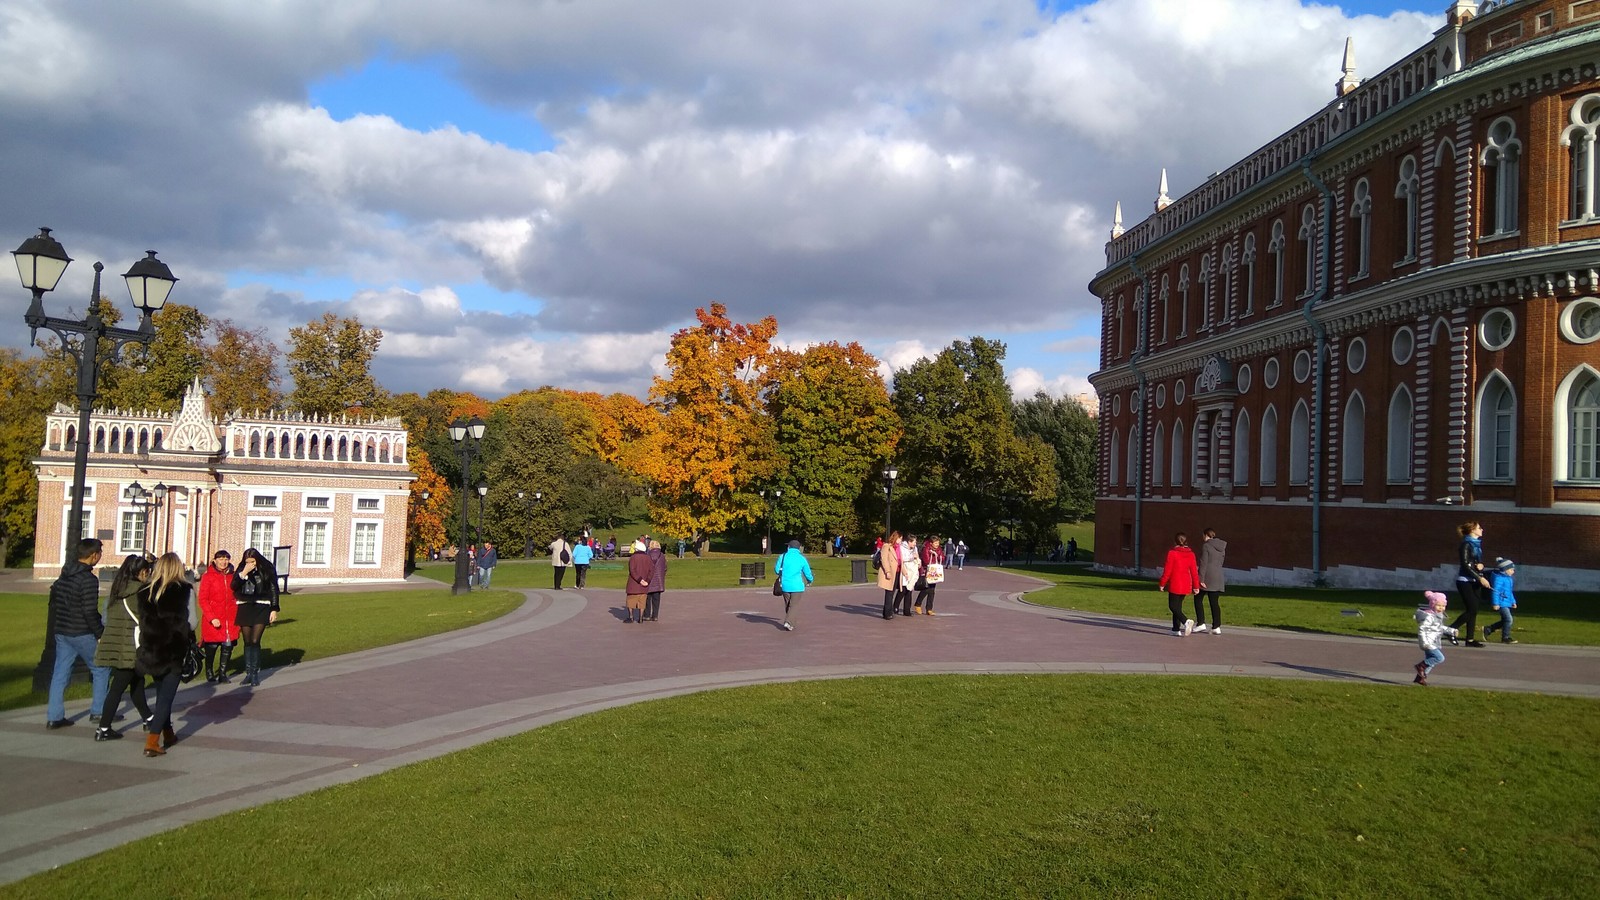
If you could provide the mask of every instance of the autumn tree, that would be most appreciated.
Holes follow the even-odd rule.
[[[448,540],[446,525],[456,507],[456,493],[433,467],[426,453],[416,441],[410,441],[406,448],[407,465],[417,479],[412,483],[407,528],[408,547],[414,549],[443,548]]]
[[[1057,478],[1053,455],[1039,438],[1018,436],[1014,423],[1011,393],[1003,375],[1004,344],[975,336],[970,342],[956,341],[932,359],[922,359],[895,374],[893,404],[905,429],[897,456],[900,477],[895,486],[895,521],[913,530],[960,536],[976,547],[979,541],[995,535],[997,522],[1014,516],[1031,522],[1049,516],[1054,504]]]
[[[1032,398],[1020,401],[1015,405],[1014,414],[1018,434],[1037,437],[1052,450],[1058,477],[1057,506],[1062,520],[1075,521],[1093,516],[1097,429],[1096,420],[1077,399],[1053,398],[1039,390]]]
[[[202,347],[202,380],[209,396],[212,409],[223,414],[237,410],[268,410],[282,407],[281,380],[277,365],[278,349],[267,337],[264,329],[247,330],[226,319],[211,320],[210,338]]]
[[[175,410],[180,405],[186,389],[202,371],[204,358],[202,344],[210,320],[194,307],[176,303],[169,303],[153,315],[154,335],[150,344],[130,343],[123,346],[120,358],[103,377],[99,405],[104,407],[132,409]]]
[[[46,414],[60,401],[71,401],[70,383],[64,386],[59,376],[59,365],[49,357],[25,356],[13,348],[0,348],[0,565],[5,565],[19,546],[25,546],[34,537],[37,509],[37,482],[31,461],[41,450],[44,443]]]
[[[837,531],[859,536],[876,531],[876,524],[862,523],[856,514],[857,501],[864,490],[876,485],[880,461],[891,457],[899,437],[899,424],[875,358],[855,343],[844,345],[835,342],[808,347],[804,352],[776,351],[766,374],[766,402],[780,465],[770,486],[782,490],[782,501],[773,507],[773,527],[781,534],[800,538],[809,546]]]
[[[637,472],[655,489],[648,504],[653,519],[664,533],[690,537],[697,548],[707,535],[724,531],[734,524],[758,522],[764,513],[755,490],[769,480],[775,466],[770,426],[766,420],[757,376],[768,364],[778,323],[770,316],[752,324],[732,323],[723,304],[713,303],[709,309],[696,309],[697,324],[674,334],[666,358],[668,375],[655,378],[649,396],[664,410],[657,450],[651,457],[636,460]]]
[[[293,381],[293,388],[289,397],[290,406],[299,411],[329,416],[357,409],[373,409],[385,395],[371,373],[371,363],[383,336],[381,329],[363,327],[357,317],[341,317],[329,312],[303,326],[290,329],[289,371]]]
[[[631,395],[616,393],[603,397],[595,392],[577,395],[592,409],[595,418],[597,455],[601,460],[616,465],[624,472],[640,476],[660,452],[661,431],[664,419],[661,410]]]

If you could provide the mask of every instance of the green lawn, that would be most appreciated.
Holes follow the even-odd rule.
[[[769,585],[776,576],[773,568],[778,557],[713,553],[701,558],[690,555],[682,559],[668,555],[667,591],[675,590],[739,587],[740,564],[765,561],[766,578],[761,582]],[[502,560],[496,568],[491,583],[496,588],[548,588],[552,586],[553,572],[548,560],[518,560]],[[832,558],[820,553],[807,556],[818,585],[840,585],[850,583],[850,560]],[[592,588],[623,590],[626,576],[626,559],[592,563],[588,575],[588,586]],[[454,564],[447,562],[420,563],[416,573],[449,585],[454,580]],[[569,566],[563,584],[569,588],[574,586],[576,570]],[[869,581],[877,576],[869,567],[867,573]],[[867,556],[857,555],[853,559],[866,560]]]
[[[473,625],[501,616],[521,605],[523,596],[509,591],[478,592],[462,598],[452,598],[447,590],[408,590],[317,593],[315,588],[305,588],[284,596],[279,621],[265,632],[263,666],[272,667],[377,647]],[[0,710],[46,703],[46,695],[31,690],[33,672],[40,658],[46,622],[46,597],[38,594],[0,593]],[[68,698],[88,698],[92,690],[87,681],[69,686]],[[235,669],[242,664],[242,653],[234,654]],[[70,704],[68,712],[76,712],[78,704]]]
[[[97,896],[123,884],[155,896],[724,897],[1567,897],[1591,895],[1600,870],[1600,701],[1542,696],[1225,678],[1108,676],[941,676],[783,684],[704,693],[596,713],[378,776],[160,834],[0,890],[14,897]]]
[[[1414,611],[1422,598],[1420,592],[1313,589],[1244,586],[1228,589],[1221,600],[1224,625],[1261,626],[1306,631],[1392,637],[1415,637]],[[1054,582],[1053,587],[1027,593],[1028,602],[1065,609],[1116,614],[1170,621],[1165,595],[1152,580],[1097,573],[1054,566],[1013,566],[1008,569]],[[1519,592],[1514,632],[1519,643],[1600,646],[1600,600],[1589,594]],[[1497,612],[1480,609],[1478,627],[1500,620]],[[1461,610],[1458,597],[1451,592],[1450,618]],[[1359,609],[1360,616],[1345,613]]]

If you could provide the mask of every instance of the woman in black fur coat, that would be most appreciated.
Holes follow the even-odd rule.
[[[157,699],[143,754],[149,757],[162,756],[178,739],[171,725],[171,710],[180,682],[182,664],[194,639],[190,617],[190,599],[193,589],[185,574],[183,562],[176,553],[168,552],[157,560],[149,587],[139,595],[139,634],[138,671],[157,682]]]

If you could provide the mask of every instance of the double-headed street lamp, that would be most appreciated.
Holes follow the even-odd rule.
[[[176,280],[167,266],[156,258],[156,251],[147,251],[147,257],[134,263],[124,276],[133,305],[143,313],[138,330],[106,325],[98,313],[103,264],[97,261],[88,310],[83,321],[51,316],[44,311],[43,295],[54,290],[71,260],[60,243],[51,237],[49,228],[42,227],[39,234],[24,241],[13,253],[23,287],[32,293],[32,300],[23,320],[30,329],[30,342],[35,342],[39,328],[51,329],[59,338],[61,351],[76,363],[78,414],[70,512],[62,556],[65,565],[76,561],[77,547],[82,538],[90,421],[98,391],[100,339],[109,340],[113,360],[126,343],[150,344],[156,334],[151,316],[162,308]],[[34,674],[34,690],[46,691],[54,668],[55,626],[53,615],[48,615],[44,652]]]
[[[158,555],[154,552],[156,548],[150,539],[152,528],[152,509],[154,513],[154,530],[158,540],[161,534],[159,523],[160,512],[169,491],[167,486],[159,482],[153,490],[147,490],[136,481],[126,490],[133,503],[142,508],[145,514],[143,550],[150,555]]]
[[[471,462],[479,448],[487,424],[480,418],[475,416],[470,420],[459,418],[448,427],[450,438],[459,446],[461,471],[460,510],[458,539],[455,563],[455,577],[452,586],[452,595],[458,595],[470,592],[470,571],[466,548],[460,545],[467,543],[468,521],[468,502]]]
[[[885,532],[885,538],[892,530],[892,494],[895,481],[899,473],[895,466],[891,465],[883,470],[882,476],[885,483],[886,497]]]
[[[478,499],[478,517],[476,537],[479,544],[484,543],[484,507],[485,499],[489,489],[489,485],[485,482],[480,481],[476,488]]]

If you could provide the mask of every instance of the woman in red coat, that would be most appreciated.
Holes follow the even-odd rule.
[[[239,635],[236,620],[237,605],[231,587],[233,572],[230,553],[220,549],[214,555],[212,563],[202,576],[199,587],[198,600],[201,618],[201,637],[205,654],[205,674],[208,682],[231,683],[227,673],[232,652]],[[222,651],[220,666],[215,666],[218,648]]]
[[[1175,546],[1168,551],[1158,588],[1167,592],[1173,624],[1172,633],[1176,636],[1185,636],[1190,633],[1194,625],[1193,620],[1187,619],[1184,612],[1187,598],[1201,587],[1197,560],[1193,551],[1188,545],[1186,534],[1180,532],[1175,535]]]

